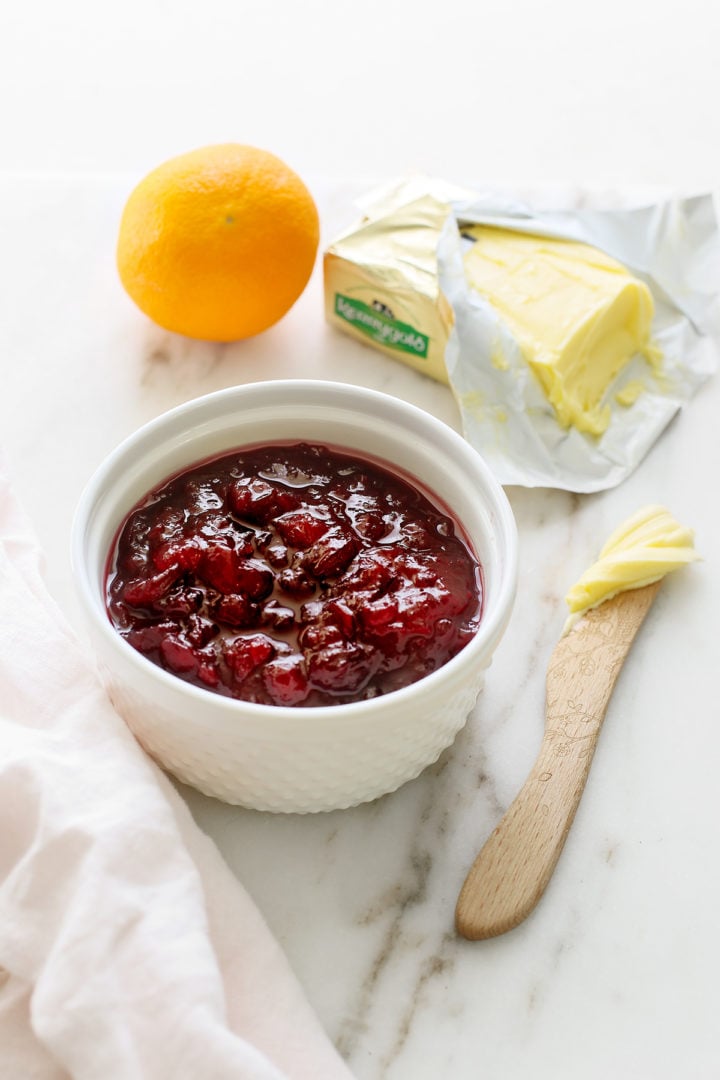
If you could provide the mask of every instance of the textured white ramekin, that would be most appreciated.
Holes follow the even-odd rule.
[[[388,395],[349,385],[315,381],[275,381],[232,388],[193,400],[157,418],[124,441],[98,468],[81,497],[73,526],[72,558],[77,586],[111,698],[143,746],[160,764],[184,782],[228,802],[275,812],[308,812],[348,807],[390,792],[434,762],[464,724],[482,686],[485,672],[509,619],[516,585],[517,539],[513,515],[503,491],[479,455],[457,433],[427,413]],[[329,707],[285,708],[236,701],[186,683],[146,659],[115,632],[105,610],[103,584],[108,551],[122,519],[144,495],[170,475],[201,460],[246,445],[282,440],[312,441],[363,453],[401,468],[439,496],[463,526],[484,568],[484,612],[478,633],[460,653],[440,669],[409,687],[371,700]]]

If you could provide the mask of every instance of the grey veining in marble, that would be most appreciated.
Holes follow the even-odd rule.
[[[638,471],[617,490],[586,498],[548,491],[509,490],[521,538],[519,593],[511,625],[496,655],[477,708],[455,743],[432,768],[391,796],[349,811],[309,817],[279,817],[234,809],[185,790],[195,818],[212,835],[276,932],[323,1023],[361,1080],[525,1080],[605,1080],[609,1075],[629,1080],[710,1080],[720,1074],[717,1033],[720,887],[718,860],[720,713],[715,682],[720,581],[717,558],[720,385],[716,377],[672,424]],[[149,326],[122,293],[113,266],[115,232],[127,185],[120,181],[31,181],[0,180],[1,349],[0,441],[47,552],[49,585],[72,619],[77,614],[66,555],[72,510],[83,483],[102,456],[137,425],[186,398],[241,381],[292,376],[334,378],[397,393],[457,427],[456,406],[447,390],[328,328],[322,319],[320,273],[285,321],[253,341],[227,346],[190,343]],[[505,937],[481,943],[462,942],[453,933],[454,901],[472,858],[518,790],[535,756],[543,730],[545,665],[563,623],[563,593],[617,523],[643,503],[662,501],[695,529],[703,562],[665,582],[617,685],[576,822],[547,893],[529,920]],[[327,238],[353,217],[348,187],[317,186]]]

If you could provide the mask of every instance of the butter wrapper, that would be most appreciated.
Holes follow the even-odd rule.
[[[324,256],[324,271],[326,318],[340,329],[445,384],[449,382],[448,370],[456,344],[454,313],[440,286],[438,267],[438,246],[446,228],[454,226],[449,205],[426,194],[405,202],[380,217],[369,216],[330,245]]]
[[[466,438],[483,455],[503,484],[552,487],[586,493],[612,488],[632,473],[672,418],[716,367],[720,277],[720,238],[712,195],[664,201],[635,209],[596,209],[540,210],[499,192],[478,193],[430,178],[418,177],[399,181],[364,199],[364,220],[329,247],[325,257],[326,314],[332,323],[451,387],[459,406]],[[657,372],[640,355],[631,360],[607,391],[611,423],[600,437],[562,426],[510,330],[489,302],[470,285],[465,274],[463,227],[473,223],[590,244],[615,259],[650,287],[655,307],[651,337],[663,355]]]

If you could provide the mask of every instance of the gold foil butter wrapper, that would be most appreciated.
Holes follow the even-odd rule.
[[[577,209],[539,209],[505,192],[480,192],[452,186],[440,179],[419,176],[396,181],[361,201],[362,220],[329,245],[324,257],[326,315],[331,325],[450,387],[459,405],[465,437],[484,457],[502,483],[590,492],[612,488],[631,474],[676,413],[717,367],[720,270],[720,240],[713,198],[709,195],[658,201],[634,208],[594,208],[587,195]],[[495,310],[471,286],[465,274],[463,226],[474,224],[576,241],[601,249],[648,285],[655,305],[651,336],[662,354],[662,366],[654,374],[640,355],[630,362],[607,393],[611,422],[600,437],[562,426],[518,344]]]
[[[326,318],[339,329],[443,383],[448,384],[448,351],[453,348],[455,319],[452,307],[440,288],[437,252],[439,240],[451,217],[449,205],[428,195],[394,208],[382,216],[366,218],[331,244],[323,257]]]

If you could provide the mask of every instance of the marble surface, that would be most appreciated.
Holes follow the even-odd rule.
[[[230,807],[182,789],[198,822],[215,840],[273,928],[326,1028],[360,1080],[575,1078],[712,1078],[720,1074],[717,1033],[720,883],[718,854],[720,713],[712,677],[718,661],[715,621],[720,602],[717,414],[720,409],[720,381],[715,377],[672,424],[637,472],[617,490],[593,497],[509,488],[521,541],[519,594],[510,627],[498,650],[477,709],[451,749],[416,781],[370,805],[320,816],[273,816]],[[67,555],[74,503],[94,466],[122,437],[159,412],[192,396],[240,382],[296,376],[337,379],[396,393],[458,427],[458,415],[449,391],[328,328],[322,318],[320,273],[287,318],[261,338],[229,347],[192,343],[155,329],[135,310],[116,280],[113,255],[118,216],[131,179],[44,176],[0,178],[0,358],[0,445],[47,553],[48,584],[72,621],[79,620]],[[563,623],[563,593],[617,523],[639,505],[660,500],[695,529],[703,562],[665,582],[617,685],[580,811],[550,887],[535,913],[511,934],[480,944],[457,939],[452,927],[455,898],[472,858],[520,787],[538,749],[543,723],[545,665]],[[317,185],[326,238],[353,218],[349,186]]]

